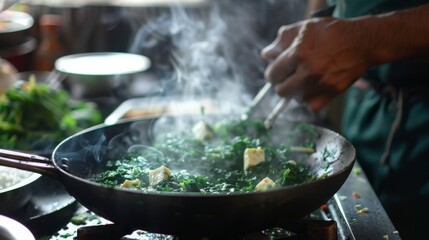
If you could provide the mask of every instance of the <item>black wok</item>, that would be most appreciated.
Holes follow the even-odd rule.
[[[127,121],[108,126],[104,125],[94,127],[67,138],[56,147],[50,159],[43,157],[4,150],[0,150],[0,164],[36,172],[55,178],[63,184],[68,192],[84,206],[95,213],[121,226],[153,232],[178,235],[196,234],[201,235],[210,235],[224,233],[241,233],[274,227],[305,216],[317,209],[331,198],[343,184],[350,173],[355,161],[355,151],[352,145],[340,135],[330,130],[314,126],[315,130],[322,135],[316,140],[317,151],[308,159],[308,163],[314,171],[323,171],[326,167],[326,160],[322,159],[322,154],[327,149],[334,153],[328,161],[332,162],[327,177],[308,183],[261,192],[240,193],[211,195],[194,193],[149,193],[132,190],[106,187],[91,181],[91,177],[100,170],[107,161],[124,153],[129,145],[136,143],[150,144],[153,131],[148,131],[161,121],[159,118],[145,118],[143,119]],[[273,129],[281,141],[283,131],[289,128],[279,123]]]

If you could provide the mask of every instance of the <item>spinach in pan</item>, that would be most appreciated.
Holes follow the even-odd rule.
[[[318,177],[299,161],[314,152],[315,147],[314,140],[318,133],[300,125],[285,133],[275,133],[265,129],[262,121],[236,120],[218,124],[212,126],[204,122],[197,123],[192,130],[178,133],[171,133],[157,139],[151,147],[145,147],[138,153],[130,154],[107,164],[107,169],[96,177],[97,182],[112,187],[123,187],[145,191],[192,192],[213,193],[248,192],[258,190],[265,190],[277,187],[294,185],[315,180]],[[281,143],[276,143],[275,136],[283,134]]]

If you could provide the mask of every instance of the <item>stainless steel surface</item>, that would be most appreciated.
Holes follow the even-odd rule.
[[[332,200],[331,200],[335,205],[336,209],[332,209],[333,214],[334,213],[338,212],[340,215],[341,216],[337,216],[338,221],[342,221],[343,223],[342,227],[340,230],[343,235],[348,234],[348,239],[351,240],[356,240],[356,239],[352,230],[350,224],[349,220],[347,218],[343,208],[340,200],[338,194],[335,194]]]
[[[365,174],[362,170],[358,162],[356,162],[352,172],[344,184],[336,194],[341,205],[343,212],[355,239],[362,240],[377,240],[382,239],[397,240],[401,240],[400,232],[397,231],[379,200]],[[357,212],[362,208],[366,208],[369,210],[362,213]],[[358,193],[359,197],[356,196]]]

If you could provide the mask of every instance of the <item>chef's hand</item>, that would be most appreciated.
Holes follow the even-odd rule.
[[[276,93],[282,97],[293,98],[306,103],[312,110],[319,111],[335,97],[346,90],[351,84],[364,74],[370,65],[368,53],[371,52],[371,47],[363,34],[358,30],[354,21],[337,19],[330,18],[316,18],[281,27],[274,42],[261,51],[262,57],[268,60],[272,60],[265,72],[266,79],[275,85]]]

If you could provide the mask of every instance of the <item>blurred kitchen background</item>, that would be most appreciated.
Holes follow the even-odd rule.
[[[179,92],[186,95],[205,96],[217,91],[210,88],[236,89],[240,92],[247,93],[240,97],[235,96],[230,102],[249,102],[253,95],[264,85],[263,72],[267,63],[259,57],[259,51],[274,39],[280,26],[303,19],[305,13],[306,1],[297,0],[118,0],[22,0],[3,14],[2,21],[10,21],[8,12],[15,11],[28,14],[32,19],[27,21],[28,27],[14,32],[0,30],[0,56],[15,65],[19,72],[55,70],[55,61],[62,56],[84,53],[107,52],[133,53],[145,56],[151,61],[150,68],[138,74],[126,85],[116,86],[113,99],[110,92],[100,96],[89,96],[97,103],[111,107],[105,111],[106,115],[126,99],[157,95],[169,95]],[[334,102],[334,110],[329,109],[320,114],[336,129],[338,125],[338,107]],[[209,96],[216,98],[223,98],[222,92]],[[230,81],[239,82],[238,86],[229,86]],[[188,89],[202,88],[189,94]],[[73,84],[68,81],[63,81],[66,87]],[[79,98],[84,96],[74,94]]]
[[[1,147],[50,156],[59,139],[50,140],[49,136],[60,136],[61,140],[84,127],[101,123],[114,124],[123,119],[146,116],[158,116],[164,113],[181,114],[220,113],[241,116],[250,105],[253,98],[266,82],[263,75],[268,62],[260,58],[260,51],[274,40],[280,26],[302,20],[305,14],[306,1],[300,0],[19,0],[11,8],[0,13],[0,59],[5,59],[15,67],[21,83],[17,84],[18,88],[31,79],[48,84],[52,91],[65,90],[68,94],[64,103],[55,108],[40,101],[45,95],[29,103],[41,103],[18,108],[4,100],[4,110],[9,112],[0,116],[19,116],[5,119],[21,128],[23,122],[29,122],[32,129],[26,129],[21,133],[0,131],[0,141]],[[25,199],[17,211],[11,212],[10,216],[24,223],[37,236],[46,236],[64,228],[76,210],[76,201],[55,181],[47,177],[36,183],[34,195]],[[292,101],[279,117],[289,120],[315,123],[338,131],[340,127],[341,101],[340,97],[319,114],[309,111],[305,105]],[[265,119],[280,99],[272,90],[257,109],[257,117]],[[46,122],[61,123],[66,114],[76,120],[76,128],[65,131],[59,123],[48,129],[38,129]],[[11,77],[0,72],[0,98],[3,82]],[[42,138],[31,133],[41,133]],[[95,110],[101,110],[101,118]],[[0,70],[4,68],[0,60]]]

